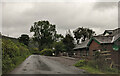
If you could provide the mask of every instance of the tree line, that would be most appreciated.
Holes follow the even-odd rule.
[[[39,22],[34,22],[34,25],[31,26],[30,31],[31,32],[33,32],[34,33],[32,38],[33,38],[34,41],[38,43],[38,45],[39,51],[40,51],[46,48],[55,50],[55,54],[58,55],[60,51],[65,52],[72,53],[73,51],[74,46],[75,48],[75,40],[77,43],[78,44],[85,41],[85,40],[91,38],[94,34],[95,36],[95,31],[92,30],[92,29],[81,27],[79,27],[73,31],[74,36],[72,36],[70,30],[68,30],[68,33],[64,36],[61,34],[57,34],[56,25],[51,24],[49,21],[37,21]],[[29,42],[29,36],[26,34],[22,34],[24,35],[20,35],[22,36],[18,38],[20,42],[21,42],[28,46]]]

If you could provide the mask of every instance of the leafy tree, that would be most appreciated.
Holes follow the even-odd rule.
[[[74,39],[70,34],[66,34],[65,38],[63,38],[63,42],[65,46],[66,50],[66,52],[71,53],[72,53],[73,49],[75,45],[74,44]]]
[[[89,38],[89,39],[96,33],[94,31],[88,28],[82,28],[84,27],[80,28],[81,27],[77,28],[77,29],[73,31],[74,35],[74,37],[77,41],[77,45],[81,39],[82,43],[84,41]]]
[[[56,34],[56,41],[61,41],[64,37],[62,34]]]
[[[20,40],[18,41],[28,46],[29,42],[29,35],[25,34],[22,34],[21,37],[17,38]]]
[[[60,42],[54,42],[53,47],[54,45],[55,51],[55,55],[56,57],[59,53],[60,52],[65,51],[65,46],[62,41],[58,41]]]
[[[34,40],[36,40],[38,42],[39,46],[39,50],[41,50],[45,47],[51,48],[52,47],[51,44],[55,41],[56,29],[56,25],[53,25],[51,24],[47,21],[37,21],[39,22],[35,22],[33,26],[31,26],[30,32],[34,32],[34,36],[33,34],[34,38]]]

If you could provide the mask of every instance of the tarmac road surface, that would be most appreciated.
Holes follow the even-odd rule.
[[[83,74],[84,72],[84,71],[73,66],[68,66],[58,62],[59,61],[57,61],[50,59],[48,58],[50,57],[38,55],[32,55],[30,56],[21,64],[17,67],[11,72],[9,73],[12,74]]]

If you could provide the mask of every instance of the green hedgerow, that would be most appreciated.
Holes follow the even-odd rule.
[[[30,53],[26,46],[16,41],[16,42],[11,41],[13,40],[6,39],[2,39],[2,70],[3,74],[7,73],[8,72],[15,68],[18,64],[18,63],[22,62],[22,60],[26,58],[26,56],[30,55]]]
[[[39,53],[46,56],[52,56],[53,50],[51,49],[44,49]]]

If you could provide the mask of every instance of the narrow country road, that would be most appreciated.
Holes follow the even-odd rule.
[[[56,61],[46,56],[36,55],[32,55],[30,56],[21,64],[13,70],[10,74],[83,74],[83,70],[77,68],[73,66],[68,66],[58,62],[59,61]]]

